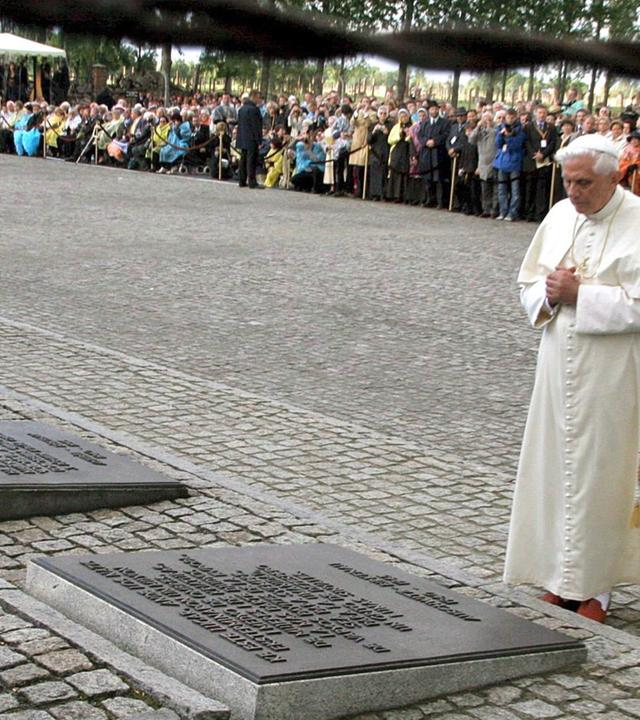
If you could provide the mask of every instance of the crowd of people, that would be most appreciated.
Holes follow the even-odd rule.
[[[75,105],[65,101],[57,105],[8,99],[0,105],[0,152],[55,157],[72,162],[91,162],[159,173],[209,173],[215,179],[236,180],[241,187],[279,188],[441,208],[508,221],[523,220],[540,221],[552,204],[564,196],[561,171],[554,161],[555,153],[581,135],[595,133],[611,139],[619,150],[623,185],[640,195],[640,178],[636,179],[640,156],[640,119],[631,105],[616,118],[606,105],[590,114],[573,88],[562,105],[550,108],[539,102],[519,103],[514,107],[480,101],[474,108],[457,107],[427,97],[423,92],[399,104],[389,92],[383,100],[365,97],[355,101],[334,91],[323,97],[305,93],[303,98],[282,95],[266,102],[255,91],[238,98],[226,93],[176,98],[171,108],[152,97],[114,97],[107,88],[92,102]]]

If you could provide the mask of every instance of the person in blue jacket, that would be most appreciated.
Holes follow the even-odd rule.
[[[295,172],[291,179],[295,190],[317,193],[322,193],[326,191],[326,187],[323,182],[325,153],[319,140],[323,136],[323,131],[314,132],[310,130],[295,144]]]
[[[499,211],[498,220],[514,221],[518,219],[520,200],[520,182],[524,153],[525,133],[518,119],[516,110],[510,109],[506,112],[505,121],[496,128],[495,138],[497,153],[493,165],[498,174],[498,191]]]
[[[175,110],[171,116],[172,127],[169,133],[168,138],[169,144],[164,145],[160,151],[160,173],[170,171],[177,167],[178,162],[185,156],[191,140],[193,132],[193,128],[188,120],[183,120],[182,116],[179,110]],[[185,148],[185,150],[178,149]]]
[[[14,141],[16,152],[18,156],[29,155],[33,156],[37,151],[37,146],[33,148],[35,138],[33,131],[35,115],[33,111],[33,107],[31,103],[26,103],[22,112],[18,111],[18,117],[14,126]],[[36,131],[38,143],[39,144],[40,134]]]

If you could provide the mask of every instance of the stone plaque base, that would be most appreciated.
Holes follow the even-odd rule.
[[[28,569],[28,590],[69,617],[106,636],[119,646],[232,708],[232,717],[247,720],[321,720],[396,707],[521,676],[553,670],[585,659],[586,651],[580,642],[362,555],[333,545],[312,544],[287,546],[273,545],[167,552],[142,552],[35,559]]]
[[[149,503],[188,496],[188,491],[181,483],[149,469],[124,456],[113,453],[80,437],[40,422],[26,421],[0,421],[0,521],[17,519],[40,515],[47,516]]]

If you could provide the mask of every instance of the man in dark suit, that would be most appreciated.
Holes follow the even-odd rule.
[[[456,111],[456,118],[450,122],[448,135],[446,145],[448,154],[451,159],[451,172],[457,173],[461,170],[460,163],[460,157],[464,149],[468,144],[468,139],[465,129],[467,125],[467,110],[463,107],[459,107]],[[458,182],[458,177],[451,177],[451,182],[456,187],[454,199],[454,207],[457,209],[460,205],[460,201],[457,196],[458,192],[457,186]]]
[[[417,134],[421,144],[418,169],[425,183],[427,196],[427,204],[431,206],[437,205],[440,209],[446,209],[448,197],[446,193],[448,187],[450,170],[450,163],[446,145],[448,136],[449,122],[440,116],[438,104],[431,100],[428,105],[428,116],[422,123]]]
[[[536,108],[534,118],[525,128],[525,151],[523,163],[524,183],[524,212],[526,220],[530,221],[541,222],[549,209],[549,198],[553,159],[558,143],[557,129],[547,121],[547,108],[541,105]]]
[[[238,112],[236,147],[240,150],[239,177],[239,187],[257,188],[256,174],[259,146],[262,140],[262,130],[263,126],[262,117],[258,104],[260,100],[260,92],[253,90],[247,96],[243,96],[243,103]]]

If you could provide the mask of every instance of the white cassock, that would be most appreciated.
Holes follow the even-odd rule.
[[[514,497],[504,579],[509,584],[529,583],[540,586],[566,599],[585,600],[610,590],[616,583],[640,583],[640,529],[631,525],[637,486],[637,465],[640,431],[640,198],[618,187],[605,207],[593,216],[579,215],[568,199],[556,204],[539,227],[520,269],[521,300],[533,326],[542,330],[534,388],[524,436]],[[577,306],[558,306],[551,312],[546,303],[545,278],[558,266],[578,266],[581,278]]]

